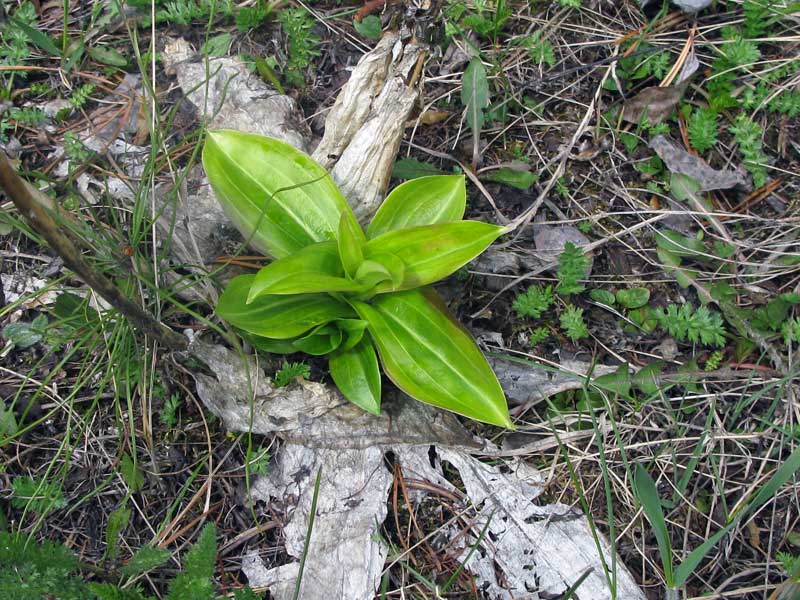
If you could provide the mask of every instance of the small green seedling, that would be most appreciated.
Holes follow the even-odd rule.
[[[488,247],[504,230],[501,226],[462,220],[467,194],[463,176],[433,176],[410,180],[393,190],[364,231],[346,201],[325,170],[305,154],[279,140],[233,131],[210,132],[203,151],[203,165],[226,213],[252,246],[276,260],[255,274],[233,278],[222,295],[215,311],[261,350],[286,354],[299,352],[328,357],[332,379],[346,398],[370,413],[380,414],[381,390],[378,356],[386,374],[397,386],[417,400],[484,422],[512,428],[504,394],[489,364],[467,332],[456,322],[430,284],[456,272]]]

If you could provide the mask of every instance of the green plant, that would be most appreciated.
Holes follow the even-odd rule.
[[[754,184],[759,188],[767,182],[767,171],[764,165],[769,162],[769,157],[764,153],[762,137],[763,129],[746,115],[740,114],[735,119],[733,123],[729,128],[735,139],[744,158],[744,164],[753,177]]]
[[[246,6],[238,9],[235,14],[235,20],[238,30],[242,32],[247,32],[261,25],[271,14],[275,5],[265,0],[258,0],[253,6]]]
[[[531,347],[534,347],[542,342],[549,337],[549,330],[545,327],[538,327],[533,329],[529,336],[528,342]]]
[[[664,309],[657,309],[655,313],[660,326],[679,341],[688,341],[705,345],[723,346],[725,342],[725,331],[721,315],[703,306],[695,310],[691,304],[676,305],[671,303]]]
[[[589,332],[583,318],[583,309],[570,304],[566,306],[560,316],[560,323],[562,328],[568,337],[574,342],[589,336]]]
[[[557,62],[555,55],[553,43],[542,37],[542,31],[537,31],[532,34],[524,37],[520,43],[527,51],[532,61],[538,65],[544,63],[553,68]]]
[[[391,192],[364,232],[343,196],[324,169],[303,153],[278,140],[231,131],[210,132],[203,151],[204,168],[227,214],[252,246],[277,259],[256,274],[234,277],[223,293],[215,311],[261,349],[286,354],[300,351],[313,355],[328,355],[332,378],[347,399],[375,415],[380,412],[381,386],[378,358],[394,383],[416,399],[482,421],[511,428],[505,397],[488,363],[469,335],[455,321],[430,285],[453,273],[478,255],[505,231],[502,227],[475,221],[461,221],[467,200],[464,176],[435,176],[409,180]]]
[[[64,151],[67,157],[76,162],[80,163],[84,163],[90,160],[95,153],[83,143],[74,132],[69,131],[64,134]]]
[[[723,358],[723,354],[721,350],[716,350],[710,354],[706,361],[704,368],[705,371],[713,371],[719,368],[720,365]]]
[[[699,108],[694,111],[689,119],[687,128],[689,139],[692,145],[698,152],[703,153],[712,148],[716,143],[718,135],[718,129],[717,125],[718,113],[710,108]]]
[[[787,552],[780,551],[776,553],[776,557],[789,578],[796,583],[800,583],[800,556],[795,555]]]
[[[513,302],[512,306],[520,317],[524,317],[539,318],[549,307],[554,302],[555,298],[551,284],[545,287],[536,285],[532,285],[523,293],[518,295]]]
[[[650,296],[650,291],[646,288],[642,288],[638,288],[622,289],[617,292],[615,298],[616,302],[625,308],[630,309],[635,309],[643,307],[649,302]]]
[[[214,570],[217,551],[215,526],[210,524],[205,526],[198,540],[185,556],[183,569],[170,584],[168,593],[164,600],[213,600],[215,596],[212,578]]]
[[[174,428],[178,421],[177,413],[182,403],[181,395],[177,392],[175,392],[166,399],[162,408],[159,414],[159,420],[161,424],[170,429]]]
[[[742,106],[750,110],[757,110],[764,107],[771,112],[778,113],[790,118],[794,118],[800,115],[800,91],[782,87],[777,87],[777,95],[775,91],[776,86],[772,86],[765,82],[759,82],[754,89],[747,88],[742,97]]]
[[[579,283],[587,275],[590,264],[589,260],[582,249],[568,241],[558,259],[559,267],[558,265],[557,276],[559,283],[556,290],[559,294],[566,295],[576,294],[581,292],[586,288]]]
[[[444,14],[447,20],[446,35],[451,36],[463,29],[483,37],[496,38],[508,19],[513,15],[513,10],[509,8],[505,0],[474,0],[469,7],[466,3],[459,1],[450,1],[444,9]]]
[[[23,64],[30,55],[29,37],[17,23],[22,24],[32,28],[36,26],[38,19],[36,8],[31,1],[25,0],[12,15],[16,23],[6,21],[0,29],[0,65],[11,66]],[[14,77],[26,78],[26,73],[22,71],[16,72],[12,71],[10,75],[4,76],[6,87],[4,96],[9,97],[13,87]]]
[[[490,103],[489,86],[486,71],[480,58],[476,57],[470,61],[463,74],[462,81],[461,101],[465,108],[467,121],[473,136],[473,168],[477,163],[479,152],[479,140],[486,116],[486,111]]]
[[[251,472],[252,472],[263,477],[267,475],[269,471],[269,467],[271,460],[271,455],[265,449],[259,449],[252,458],[248,453],[248,466]]]
[[[11,345],[20,349],[25,349],[30,347],[41,341],[45,335],[47,330],[48,320],[46,315],[40,314],[30,322],[20,321],[6,325],[2,330],[2,335]]]
[[[287,49],[288,55],[284,70],[284,78],[290,83],[298,87],[305,87],[306,72],[314,57],[319,56],[318,46],[321,40],[313,31],[314,20],[304,8],[288,8],[280,11],[277,17],[287,38]]]
[[[784,340],[787,345],[790,343],[797,343],[800,339],[800,318],[795,317],[782,322],[781,330]]]
[[[188,26],[197,21],[208,21],[212,16],[229,17],[234,14],[233,0],[172,0],[158,3],[164,5],[155,12],[156,23],[170,23],[175,25]],[[149,12],[150,4],[147,0],[133,0],[132,5],[145,9]]]
[[[273,379],[274,383],[277,387],[284,387],[288,385],[299,377],[307,380],[310,376],[310,367],[304,363],[300,362],[291,363],[285,362],[282,366],[275,374]]]
[[[89,596],[82,578],[73,576],[79,569],[79,561],[65,546],[49,541],[44,541],[41,545],[31,542],[25,537],[6,532],[0,532],[0,597],[9,600],[31,600],[35,598],[57,597],[61,600],[85,600]]]
[[[45,515],[54,510],[65,508],[67,504],[63,496],[61,483],[54,481],[48,481],[44,479],[37,479],[27,476],[20,476],[13,479],[11,483],[12,495],[12,506],[21,509],[29,509],[40,515]]]
[[[82,108],[90,98],[91,94],[93,93],[95,88],[94,84],[85,84],[77,88],[76,88],[68,99],[69,104],[73,107],[74,110],[78,110]]]
[[[569,8],[580,8],[581,4],[581,0],[558,0],[558,2],[562,7]]]

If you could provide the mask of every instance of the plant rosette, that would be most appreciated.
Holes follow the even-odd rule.
[[[512,428],[505,396],[492,370],[472,338],[454,317],[430,284],[447,277],[479,255],[505,230],[500,226],[463,219],[466,201],[465,177],[456,175],[429,176],[411,180],[393,189],[364,231],[331,176],[308,155],[277,139],[228,130],[209,132],[203,151],[203,166],[226,214],[251,246],[275,260],[254,275],[240,275],[227,284],[215,311],[256,348],[273,353],[327,356],[333,381],[348,400],[370,413],[380,414],[381,396],[380,362],[386,375],[402,390],[417,400],[487,423]]]

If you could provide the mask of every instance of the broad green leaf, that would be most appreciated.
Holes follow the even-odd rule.
[[[376,40],[380,38],[381,32],[381,21],[379,17],[375,15],[369,15],[360,20],[353,19],[353,23],[354,29],[361,35],[367,38]]]
[[[396,256],[405,264],[405,270],[402,284],[394,288],[400,290],[417,288],[437,281],[451,274],[483,252],[503,231],[502,227],[476,221],[460,221],[458,222],[416,227],[388,232],[369,241],[365,247],[365,257],[373,261],[377,255],[387,252]],[[377,293],[392,291],[392,286],[388,284],[380,284]]]
[[[108,518],[105,535],[106,539],[106,550],[104,556],[112,559],[116,558],[118,549],[119,535],[125,530],[130,520],[131,510],[124,504],[112,512],[111,512]]]
[[[286,339],[273,339],[257,335],[244,331],[239,331],[240,336],[257,349],[264,352],[276,354],[292,354],[300,351],[293,345],[296,338]]]
[[[331,375],[338,388],[347,399],[366,411],[376,415],[380,415],[381,391],[381,382],[378,361],[372,342],[365,336],[354,348],[340,350],[330,355],[329,364]]]
[[[247,296],[247,304],[265,295],[284,295],[325,292],[357,292],[364,287],[345,277],[336,242],[320,242],[308,246],[287,257],[276,261],[263,268],[257,273]]]
[[[10,437],[17,433],[18,429],[18,426],[15,414],[12,408],[5,403],[8,402],[12,402],[12,400],[7,401],[3,399],[0,399],[0,440],[6,437]]]
[[[656,240],[657,248],[664,250],[679,257],[692,257],[693,259],[708,262],[710,258],[704,243],[696,238],[684,236],[676,232],[669,230],[657,230]]]
[[[641,369],[632,376],[632,383],[638,390],[647,395],[651,395],[656,393],[661,390],[660,379],[664,366],[664,361],[655,361],[650,363]]]
[[[405,271],[405,266],[402,260],[394,254],[388,253],[377,253],[371,256],[371,260],[365,260],[356,275],[357,282],[358,281],[366,286],[372,286],[382,282],[391,282],[391,290],[397,289],[403,282]]]
[[[251,246],[275,258],[282,258],[313,243],[335,239],[341,213],[352,210],[326,171],[309,156],[286,143],[276,139],[229,130],[208,132],[203,152],[203,165],[224,211]]]
[[[17,28],[34,44],[52,56],[57,57],[62,57],[62,52],[55,44],[51,38],[34,27],[31,26],[19,19],[11,16],[10,21]]]
[[[389,231],[417,226],[460,221],[463,217],[466,204],[466,189],[464,175],[443,175],[413,179],[398,186],[387,196],[367,228],[368,238],[374,238]]]
[[[227,55],[230,49],[232,41],[232,34],[227,32],[209,38],[201,47],[200,51],[202,55],[212,57],[222,57]]]
[[[527,170],[521,170],[508,167],[501,167],[501,168],[490,172],[486,174],[485,179],[491,181],[503,184],[525,191],[529,189],[538,179],[538,175]]]
[[[485,70],[480,58],[474,58],[467,67],[463,75],[461,96],[462,104],[467,108],[467,122],[475,137],[479,134],[484,122],[484,111],[489,105],[489,90],[488,81]]]
[[[216,313],[236,328],[261,336],[277,339],[289,339],[304,333],[314,327],[338,318],[349,318],[353,316],[352,310],[345,304],[325,294],[271,295],[259,297],[251,303],[246,303],[247,294],[255,275],[243,275],[232,279],[221,296],[216,308]]]
[[[650,298],[650,291],[646,288],[632,288],[630,289],[622,289],[617,292],[616,297],[617,302],[624,307],[630,309],[634,309],[642,307],[646,305]]]
[[[380,262],[373,260],[365,260],[361,265],[356,273],[355,279],[366,288],[370,289],[381,283],[393,280],[391,272]]]
[[[307,334],[295,340],[293,344],[297,349],[310,355],[320,356],[328,354],[332,352],[340,346],[343,338],[342,331],[332,322],[317,327]]]
[[[428,163],[411,158],[407,158],[396,161],[393,168],[392,177],[398,179],[403,179],[405,180],[434,175],[443,175],[444,172]]]
[[[593,386],[624,397],[630,397],[631,378],[629,373],[628,364],[624,363],[618,367],[616,371],[595,378],[592,382]]]
[[[609,306],[613,306],[615,302],[615,296],[610,292],[606,290],[598,288],[589,290],[589,295],[591,299],[602,304]]]
[[[416,399],[476,420],[513,429],[503,392],[491,368],[471,337],[455,320],[434,291],[428,289],[401,292],[378,296],[370,304],[354,302],[353,306],[362,318],[368,322],[368,331],[378,350],[384,370],[398,387]]]
[[[95,60],[101,63],[118,67],[126,67],[129,61],[117,50],[110,46],[93,46],[88,49],[88,54]]]
[[[357,272],[364,260],[363,251],[363,247],[366,242],[366,236],[352,213],[346,212],[342,214],[338,231],[338,247],[340,259],[345,271],[350,278],[355,278]]]
[[[144,474],[130,455],[124,453],[119,464],[119,471],[123,479],[130,489],[131,492],[137,492],[143,488],[145,482],[144,478]]]
[[[162,548],[146,545],[139,548],[130,560],[120,570],[121,574],[127,577],[133,577],[145,573],[162,565],[170,558],[171,552]]]
[[[340,319],[335,322],[344,334],[345,338],[340,348],[342,350],[348,350],[356,346],[363,338],[367,328],[368,322],[358,319]]]
[[[656,539],[664,571],[665,579],[668,587],[674,587],[673,566],[673,556],[670,538],[657,489],[655,483],[650,475],[641,464],[637,464],[634,479],[634,490],[643,510],[653,529]]]

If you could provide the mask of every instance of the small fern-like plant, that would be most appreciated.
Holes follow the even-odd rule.
[[[314,20],[303,8],[286,8],[279,13],[278,19],[287,38],[287,44],[288,56],[284,70],[284,77],[290,83],[298,87],[305,87],[305,74],[314,57],[319,56],[318,46],[321,40],[313,31]]]
[[[300,362],[293,362],[291,363],[285,362],[282,366],[275,374],[273,379],[274,383],[277,387],[284,387],[288,385],[299,377],[304,379],[308,379],[310,375],[310,368],[307,364]]]
[[[557,277],[559,281],[557,288],[558,293],[564,295],[576,294],[581,292],[586,288],[579,282],[586,277],[590,265],[590,261],[583,251],[583,250],[570,242],[567,242],[558,260],[559,264],[557,273]]]
[[[570,304],[566,306],[560,317],[560,324],[566,335],[574,342],[589,336],[589,332],[583,317],[583,309]]]
[[[518,295],[515,299],[512,306],[520,317],[524,317],[539,318],[548,309],[555,299],[552,286],[550,285],[543,287],[536,285],[532,285],[523,293]]]
[[[660,326],[679,341],[687,341],[704,345],[722,347],[725,343],[725,331],[721,315],[703,306],[695,310],[691,304],[678,305],[672,304],[663,309],[657,309],[655,313]]]
[[[530,333],[529,337],[528,342],[531,347],[535,347],[549,337],[549,330],[545,327],[537,327]]]
[[[703,153],[712,148],[716,143],[718,135],[718,129],[717,125],[718,113],[714,110],[710,108],[701,108],[694,111],[689,119],[688,126],[688,133],[689,139],[692,145],[698,152]]]
[[[763,131],[761,127],[746,115],[740,113],[731,125],[730,130],[739,146],[739,149],[743,156],[745,166],[753,177],[753,181],[756,187],[762,187],[767,182],[767,171],[765,165],[769,160],[763,149],[763,143],[762,139]]]

